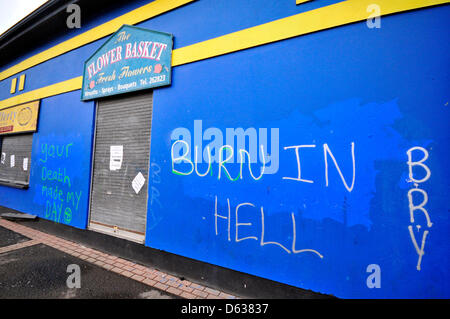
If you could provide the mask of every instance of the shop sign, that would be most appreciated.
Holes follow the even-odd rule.
[[[0,110],[0,135],[29,132],[35,132],[37,129],[37,122],[39,111],[39,101],[32,102],[16,106]]]
[[[171,64],[173,40],[173,36],[170,34],[124,25],[115,33],[85,62],[82,89],[82,100],[87,100],[167,85],[171,84]]]

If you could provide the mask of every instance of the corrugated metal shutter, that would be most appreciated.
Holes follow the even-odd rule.
[[[27,187],[29,183],[29,176],[32,144],[33,138],[33,134],[19,134],[17,135],[9,135],[1,137],[1,144],[0,179],[0,183],[22,188]]]
[[[148,93],[122,96],[97,102],[97,113],[93,176],[91,195],[90,222],[90,229],[101,227],[105,229],[111,227],[117,232],[124,231],[134,233],[143,240],[145,232],[147,208],[148,179],[150,148],[152,109],[152,92]],[[111,147],[123,146],[123,157],[120,169],[110,170]],[[146,180],[138,194],[132,186],[133,181],[140,172]]]

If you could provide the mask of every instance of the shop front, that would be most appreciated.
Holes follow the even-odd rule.
[[[169,85],[171,80],[171,67],[172,35],[128,26],[123,26],[116,32],[86,61],[83,81],[82,100],[96,99],[95,136],[93,154],[93,165],[88,229],[106,233],[144,243],[147,211],[149,168],[153,98],[152,88]]]
[[[0,74],[0,206],[40,217],[70,232],[74,229],[89,238],[92,234],[144,250],[162,265],[176,256],[190,265],[175,264],[171,269],[188,269],[197,279],[224,283],[242,291],[256,278],[282,286],[348,298],[449,298],[448,191],[449,171],[445,168],[450,137],[448,127],[449,44],[444,40],[449,26],[449,1],[427,0],[407,1],[379,0],[380,14],[373,16],[369,0],[323,1],[154,0],[129,2],[93,16],[82,29],[61,35],[3,65]],[[197,269],[209,268],[209,279]]]
[[[1,151],[0,174],[0,184],[23,189],[29,188],[29,176],[30,172],[29,167],[31,159],[31,153],[33,134],[37,129],[39,110],[39,101],[36,101],[0,110],[0,147]]]

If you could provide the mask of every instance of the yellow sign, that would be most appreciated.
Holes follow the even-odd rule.
[[[37,130],[37,122],[39,111],[39,101],[36,101],[24,104],[1,110],[0,111],[0,135],[6,134],[28,132],[33,132]]]

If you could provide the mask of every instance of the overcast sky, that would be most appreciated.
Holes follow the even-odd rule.
[[[2,34],[11,27],[40,6],[48,0],[0,0],[0,34]]]

